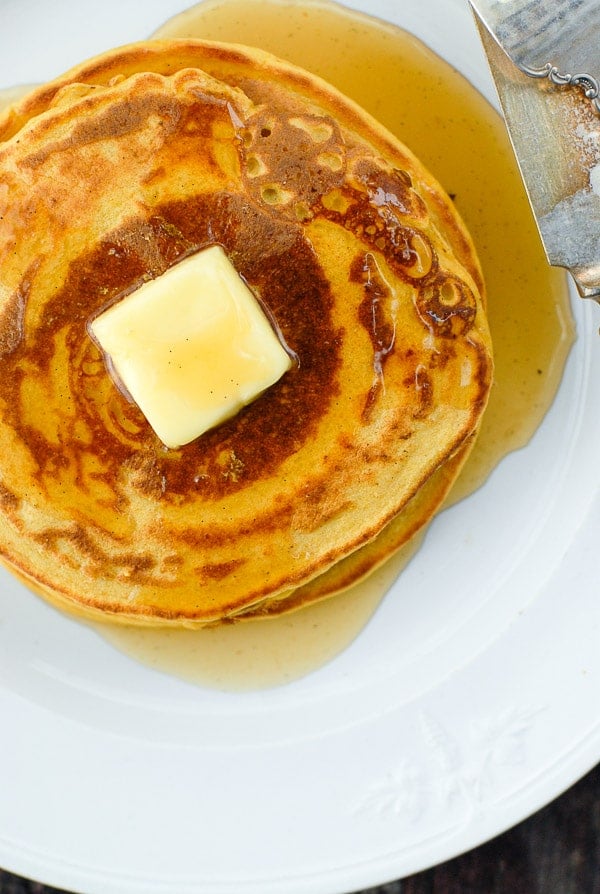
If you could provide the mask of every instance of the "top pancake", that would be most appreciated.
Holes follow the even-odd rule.
[[[218,620],[306,583],[374,538],[478,427],[491,381],[491,348],[482,300],[481,277],[470,239],[449,198],[417,159],[369,116],[322,81],[259,50],[191,40],[137,44],[103,55],[30,95],[0,118],[0,365],[0,552],[15,570],[59,603],[127,621],[195,624]],[[179,450],[166,450],[136,407],[117,389],[86,326],[99,310],[198,249],[221,243],[239,273],[267,307],[298,363],[274,386],[230,421]]]

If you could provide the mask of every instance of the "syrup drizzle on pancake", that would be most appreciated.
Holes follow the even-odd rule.
[[[452,194],[474,237],[484,269],[495,352],[496,380],[477,443],[450,497],[454,502],[477,488],[506,454],[526,444],[553,401],[573,337],[565,275],[547,266],[500,118],[465,80],[412,37],[395,28],[326,2],[288,5],[265,0],[218,0],[198,5],[165,25],[158,37],[194,36],[258,45],[325,77],[381,120],[418,154]],[[169,631],[167,635],[142,629],[98,628],[119,649],[146,664],[201,685],[235,691],[280,685],[314,670],[346,648],[360,632],[394,580],[420,545],[417,537],[372,576],[345,593],[287,616],[195,632]],[[384,352],[392,336],[390,323],[377,315],[378,291],[372,292],[372,333],[375,353]],[[495,171],[496,186],[490,196],[489,171]],[[411,598],[411,594],[399,591],[394,598]],[[361,276],[371,263],[366,254]]]
[[[360,30],[354,13],[327,3],[288,5],[254,0],[228,0],[203,4],[166,26],[163,36],[192,35],[259,45],[319,73],[362,104],[409,144],[457,198],[457,204],[474,236],[485,269],[496,354],[497,380],[478,445],[459,483],[460,493],[468,493],[484,479],[505,453],[526,442],[552,401],[572,336],[564,277],[546,267],[500,122],[483,101],[459,76],[411,37],[380,22],[360,16]],[[100,627],[101,632],[117,646],[147,664],[201,684],[228,689],[245,689],[276,685],[307,673],[343,649],[357,635],[410,554],[407,548],[370,579],[343,596],[286,617],[206,631],[152,631]],[[383,359],[391,336],[390,321],[378,317],[378,297],[372,292],[374,371]],[[498,177],[493,201],[483,207],[479,195],[489,195],[489,173],[492,163]],[[519,242],[508,242],[497,234],[518,232]],[[438,119],[437,129],[431,128],[422,108]],[[363,276],[369,268],[369,257],[364,255]],[[230,656],[245,653],[241,663]],[[391,85],[403,84],[401,93]],[[306,40],[309,27],[315,36]]]
[[[164,24],[155,35],[164,38],[191,36],[256,45],[323,77],[377,118],[416,153],[452,196],[473,237],[484,272],[495,357],[495,380],[478,441],[459,482],[461,494],[476,489],[505,454],[525,445],[536,430],[555,395],[574,336],[565,273],[548,267],[502,121],[494,110],[462,76],[411,35],[390,24],[324,0],[286,3],[275,0],[205,0]]]

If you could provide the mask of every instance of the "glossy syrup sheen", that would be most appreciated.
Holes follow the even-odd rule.
[[[391,25],[330,2],[278,2],[274,0],[206,0],[166,23],[154,37],[197,37],[246,43],[270,51],[323,77],[371,113],[414,151],[452,196],[472,235],[483,267],[495,358],[495,382],[478,443],[462,477],[460,491],[463,495],[481,484],[503,455],[526,444],[538,426],[556,392],[574,334],[565,274],[548,266],[503,124],[495,110],[461,75],[411,35]]]
[[[452,494],[453,501],[475,490],[507,453],[528,443],[556,394],[573,334],[565,276],[547,265],[501,120],[487,102],[456,72],[410,35],[392,26],[329,3],[295,3],[258,0],[215,0],[199,4],[166,24],[155,36],[192,37],[239,42],[258,46],[321,75],[368,110],[417,153],[453,197],[475,240],[487,285],[489,317],[495,346],[495,383],[478,442]],[[392,583],[419,545],[413,542],[367,580],[342,595],[285,617],[196,632],[109,629],[105,634],[116,645],[143,662],[201,684],[228,689],[249,689],[285,683],[318,667],[344,649],[363,628]]]
[[[195,37],[244,43],[261,47],[321,75],[368,110],[415,151],[453,197],[475,240],[486,280],[489,316],[495,351],[495,383],[477,445],[452,494],[455,501],[481,484],[505,454],[527,443],[555,396],[573,335],[565,276],[547,265],[501,121],[485,100],[456,72],[413,37],[392,26],[328,2],[276,2],[264,0],[208,0],[169,22],[154,37]],[[343,650],[361,630],[418,545],[412,544],[367,580],[344,595],[281,618],[198,631],[156,631],[103,626],[98,629],[119,648],[144,663],[202,685],[237,690],[277,685],[305,675]]]

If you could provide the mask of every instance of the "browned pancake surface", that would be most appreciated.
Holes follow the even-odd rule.
[[[1,551],[6,561],[53,599],[129,620],[198,623],[215,620],[302,585],[375,537],[478,426],[491,380],[491,360],[479,271],[469,237],[446,196],[416,159],[359,109],[318,80],[259,51],[193,41],[136,45],[96,59],[29,97],[0,120],[0,254],[0,452]],[[136,407],[116,388],[86,327],[97,312],[205,245],[221,243],[240,274],[267,306],[297,362],[284,378],[233,419],[178,451],[165,449]]]

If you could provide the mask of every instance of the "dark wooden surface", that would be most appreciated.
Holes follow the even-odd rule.
[[[408,878],[370,889],[362,894],[600,894],[600,764],[565,794],[533,816],[489,843],[437,867]],[[55,889],[0,871],[0,894],[58,894]]]

